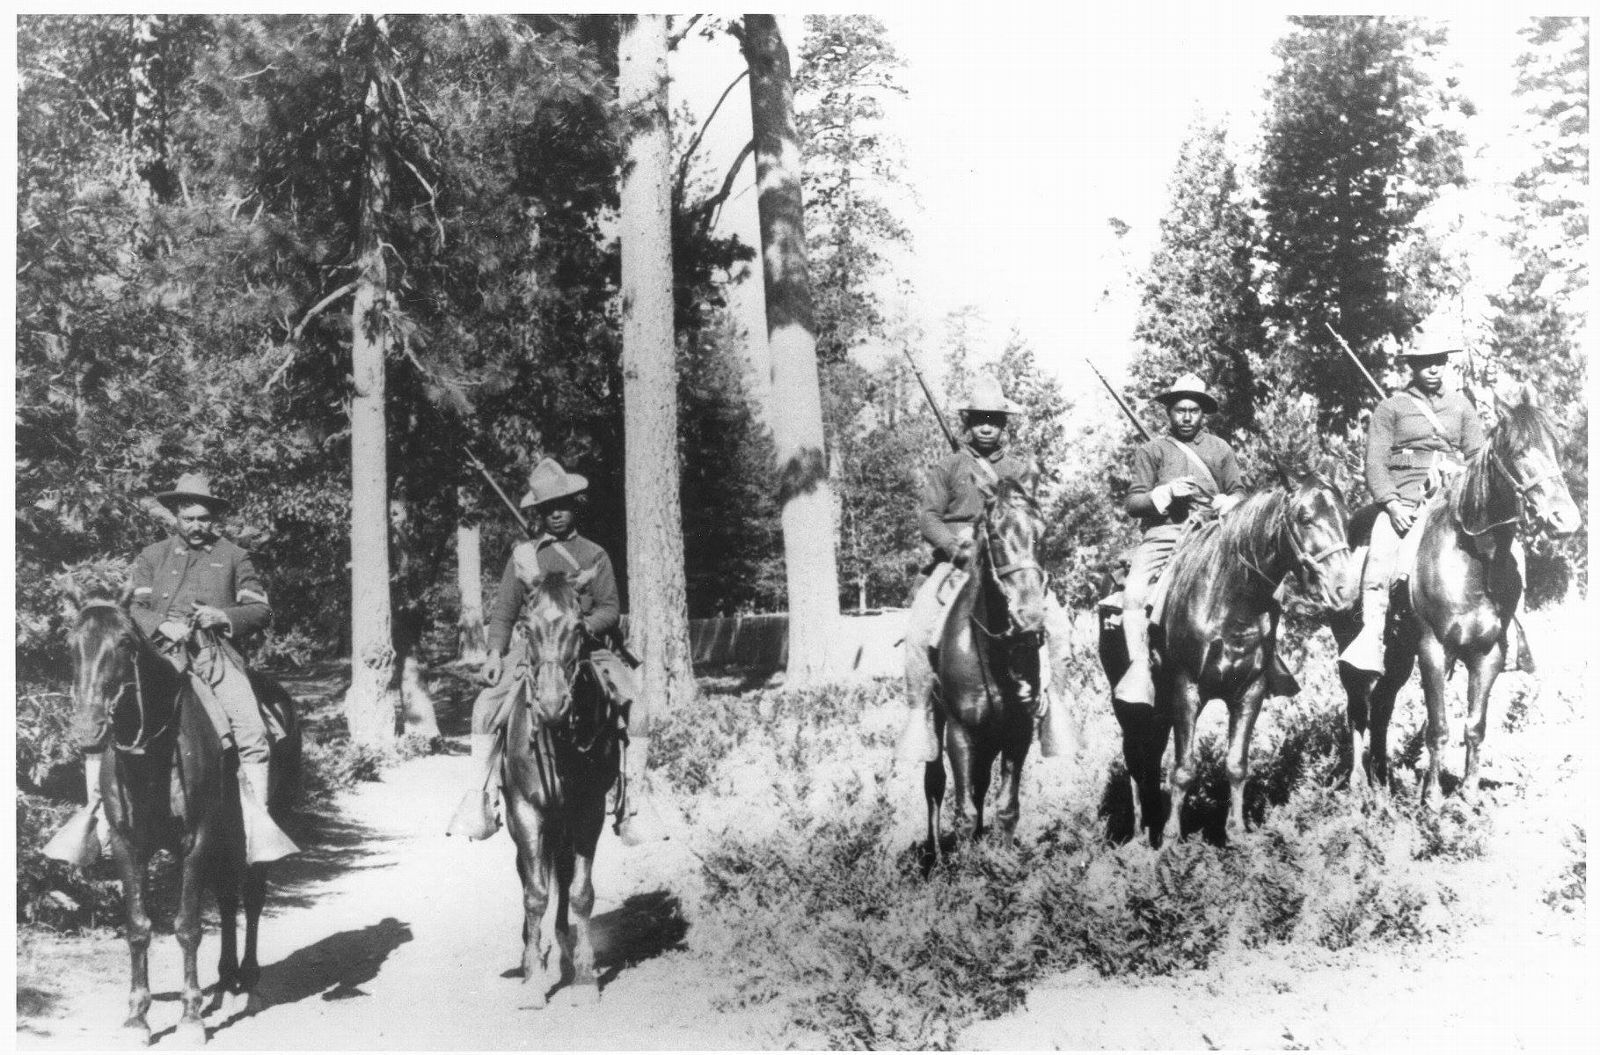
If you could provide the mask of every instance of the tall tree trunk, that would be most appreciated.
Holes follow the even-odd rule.
[[[380,226],[387,202],[389,173],[381,142],[385,133],[379,59],[375,57],[368,77],[363,119],[365,166],[358,237],[358,275],[352,312],[351,487],[352,662],[350,687],[343,706],[353,742],[387,747],[394,742],[400,701],[392,633],[385,403],[386,361],[391,338],[387,317],[389,295]],[[375,49],[383,46],[381,20]]]
[[[401,723],[404,731],[430,740],[439,737],[435,703],[427,689],[421,662],[421,644],[428,623],[421,597],[432,578],[430,570],[421,566],[411,522],[411,504],[401,491],[390,500],[390,551],[394,573],[391,578],[392,638],[399,674],[399,689],[401,701]]]
[[[672,710],[693,701],[695,691],[687,613],[679,481],[670,199],[670,155],[667,90],[667,29],[664,15],[624,16],[619,49],[619,100],[630,130],[620,194],[626,503],[631,639],[643,662],[641,690],[650,707]]]
[[[793,111],[793,90],[787,51],[773,15],[745,14],[742,41],[749,68],[769,342],[772,365],[772,419],[778,466],[778,496],[782,512],[788,600],[788,682],[801,684],[829,677],[829,645],[839,621],[839,592],[835,545],[835,504],[826,466],[813,311],[802,210],[800,152]]]
[[[457,573],[459,598],[458,643],[459,660],[464,663],[481,664],[487,653],[482,583],[481,542],[481,526],[475,522],[468,522],[464,514],[457,527]],[[460,504],[466,508],[465,500]]]

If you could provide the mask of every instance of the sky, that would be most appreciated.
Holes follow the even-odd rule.
[[[892,129],[905,146],[907,193],[899,204],[912,230],[914,250],[897,262],[895,278],[911,278],[917,297],[908,307],[928,335],[919,354],[931,366],[938,358],[939,319],[952,310],[975,304],[989,321],[996,352],[1010,327],[1017,327],[1071,394],[1094,380],[1081,363],[1087,356],[1116,378],[1137,351],[1130,338],[1136,301],[1123,282],[1120,296],[1105,296],[1122,269],[1142,267],[1156,242],[1170,177],[1185,131],[1200,114],[1226,123],[1240,152],[1259,134],[1265,91],[1276,66],[1271,47],[1287,25],[1280,14],[1194,6],[1096,5],[1093,9],[1025,12],[1005,9],[982,19],[971,5],[935,4],[881,11],[890,40],[908,64],[901,77],[908,94],[891,108]],[[1452,14],[1450,55],[1460,63],[1462,86],[1480,107],[1480,133],[1491,142],[1515,114],[1510,92],[1520,16],[1500,10]],[[735,43],[726,38],[694,42],[673,55],[673,99],[703,113],[742,67]],[[730,95],[706,139],[704,164],[719,179],[749,130],[748,89],[742,85]],[[753,165],[747,165],[722,226],[755,244]],[[734,294],[735,310],[759,334],[762,307],[757,276]],[[794,58],[804,31],[800,17],[780,20]],[[1113,233],[1112,216],[1130,226],[1122,240]],[[1494,166],[1493,148],[1477,163]]]

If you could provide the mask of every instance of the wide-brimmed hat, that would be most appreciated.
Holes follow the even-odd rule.
[[[566,472],[555,459],[546,457],[536,464],[530,474],[528,491],[518,503],[521,508],[541,505],[586,491],[588,480],[580,474]]]
[[[1023,413],[1023,408],[1006,397],[997,378],[987,375],[981,375],[974,380],[971,396],[958,409],[962,414],[973,413],[1000,413],[1010,415],[1017,415]]]
[[[1175,380],[1169,390],[1154,396],[1154,400],[1165,406],[1169,406],[1182,399],[1193,399],[1207,413],[1215,413],[1219,406],[1215,398],[1208,393],[1206,383],[1196,374],[1191,372],[1182,375]]]
[[[232,508],[231,502],[216,495],[212,491],[209,477],[201,473],[185,473],[180,476],[172,489],[158,494],[156,499],[175,512],[178,505],[196,503],[205,505],[216,512],[223,513]]]
[[[1465,351],[1466,344],[1459,331],[1452,327],[1446,326],[1421,330],[1413,341],[1396,353],[1399,359],[1431,358]]]

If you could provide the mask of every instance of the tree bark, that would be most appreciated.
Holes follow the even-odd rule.
[[[343,706],[352,742],[385,747],[394,744],[400,700],[392,635],[385,402],[386,362],[391,337],[387,316],[389,296],[380,227],[388,198],[389,174],[382,143],[385,130],[381,84],[383,70],[375,54],[368,76],[363,116],[365,163],[358,232],[358,276],[352,311],[351,481],[352,681]]]
[[[687,613],[679,474],[670,200],[671,184],[667,86],[667,29],[663,15],[624,16],[619,47],[619,100],[629,131],[620,195],[626,506],[631,641],[642,662],[641,695],[651,709],[675,709],[693,701],[695,690]]]
[[[481,542],[481,526],[475,522],[469,523],[464,519],[457,525],[457,567],[458,591],[460,599],[458,626],[458,649],[460,662],[481,665],[487,653],[482,583]]]
[[[839,591],[835,544],[835,501],[827,474],[813,311],[803,219],[800,150],[793,110],[793,89],[787,50],[773,15],[745,14],[742,41],[750,73],[750,87],[757,166],[758,202],[771,365],[772,417],[778,469],[777,491],[782,513],[789,615],[787,683],[804,684],[832,676],[829,644],[839,623]]]

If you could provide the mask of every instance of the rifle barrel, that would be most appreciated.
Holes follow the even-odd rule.
[[[1335,330],[1330,323],[1325,321],[1325,326],[1368,382],[1380,401],[1387,398],[1387,394],[1383,388],[1366,368],[1344,337]]]
[[[531,537],[533,533],[527,521],[516,506],[494,478],[488,471],[486,467],[470,448],[464,446],[463,449],[469,461],[478,471],[488,483],[519,525],[525,535]]]
[[[925,397],[931,410],[952,451],[959,451],[962,446],[944,417],[915,360],[908,347],[902,346],[902,350]]]
[[[1149,429],[1136,415],[1106,378],[1091,361],[1085,358],[1085,362],[1095,374],[1112,398],[1134,426],[1144,440],[1148,441],[1153,438]]]

